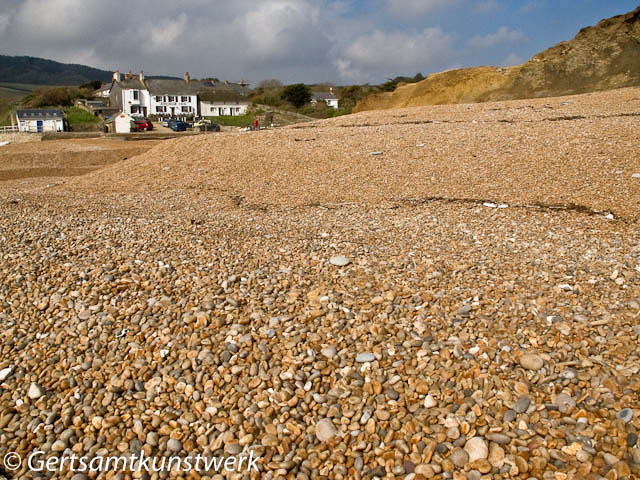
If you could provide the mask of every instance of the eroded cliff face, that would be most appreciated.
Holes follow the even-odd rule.
[[[399,86],[396,91],[371,95],[357,104],[356,111],[454,103],[466,103],[554,96],[583,93],[640,85],[640,7],[632,12],[603,20],[595,26],[582,29],[573,40],[560,43],[536,55],[522,65],[507,68],[491,67],[480,67],[452,70],[430,75],[423,82]]]

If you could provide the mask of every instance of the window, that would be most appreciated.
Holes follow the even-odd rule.
[[[182,113],[190,113],[192,110],[190,106],[182,106],[181,109]]]
[[[157,106],[156,108],[156,112],[158,113],[162,113],[166,112],[166,108],[163,106]]]
[[[174,102],[176,101],[176,97],[174,96],[168,96],[168,102]]]
[[[155,98],[156,102],[161,102],[163,101],[163,97],[161,96],[156,96]]]
[[[188,102],[190,101],[190,97],[188,96],[181,96],[181,102]]]
[[[132,96],[133,100],[138,100],[139,98],[139,91],[135,90],[132,91]]]

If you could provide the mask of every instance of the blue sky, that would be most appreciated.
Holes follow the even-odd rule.
[[[246,79],[255,85],[259,80],[275,78],[285,82],[378,83],[396,75],[426,74],[451,68],[490,64],[504,66],[523,62],[536,53],[564,40],[570,40],[582,27],[596,24],[601,19],[628,12],[639,6],[640,1],[570,0],[315,0],[237,0],[230,2],[215,0],[136,0],[135,5],[121,0],[0,0],[0,54],[37,56],[70,63],[80,63],[112,70],[181,75],[188,70],[193,77],[215,76],[231,80]]]

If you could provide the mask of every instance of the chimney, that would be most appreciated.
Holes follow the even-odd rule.
[[[186,72],[184,76],[184,79],[186,83],[189,83],[190,81],[190,77],[189,72]]]
[[[139,79],[141,83],[144,83],[144,74],[142,70],[141,70],[139,74]]]
[[[113,74],[113,79],[114,81],[118,82],[122,79],[121,78],[119,70],[116,70]]]

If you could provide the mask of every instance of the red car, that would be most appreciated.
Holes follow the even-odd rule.
[[[139,119],[135,119],[133,127],[133,131],[149,131],[153,130],[153,125],[152,123],[149,119],[143,118]]]

